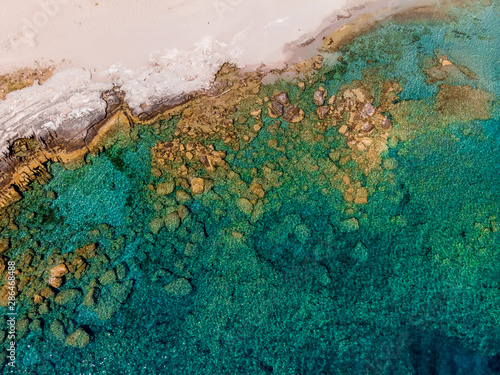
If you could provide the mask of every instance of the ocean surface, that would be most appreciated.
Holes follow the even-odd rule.
[[[190,108],[151,125],[137,125],[97,155],[89,155],[84,166],[71,171],[58,164],[50,165],[51,180],[45,185],[34,184],[22,200],[0,213],[1,238],[9,238],[9,249],[3,253],[4,260],[15,260],[23,288],[17,297],[17,361],[13,371],[2,353],[3,373],[60,374],[500,374],[500,220],[499,3],[488,6],[470,6],[450,12],[449,19],[390,19],[332,54],[325,54],[322,67],[265,85],[232,108],[206,109],[204,123],[221,123],[219,131],[208,132],[190,116]],[[300,122],[273,116],[267,109],[283,91],[305,114]],[[3,321],[0,338],[7,347],[6,308],[1,306]],[[69,272],[60,277],[50,270],[63,261]],[[325,92],[325,103],[314,103],[316,92]],[[62,286],[46,288],[54,277],[61,279]],[[317,107],[330,108],[323,120]]]

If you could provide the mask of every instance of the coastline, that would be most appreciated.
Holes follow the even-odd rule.
[[[225,54],[223,44],[208,38],[190,55],[182,52],[176,54],[189,62],[194,55],[202,61],[198,67],[200,74],[206,74],[201,79],[197,76],[191,80],[171,75],[172,59],[159,66],[139,69],[135,74],[126,69],[129,80],[118,77],[118,73],[96,75],[85,69],[77,68],[56,69],[53,76],[44,84],[31,86],[9,94],[6,100],[0,101],[0,129],[12,128],[10,132],[4,130],[0,131],[0,150],[5,156],[0,163],[1,176],[0,185],[0,206],[4,207],[20,199],[30,183],[36,180],[43,182],[50,177],[44,166],[47,161],[59,162],[70,168],[82,164],[86,154],[96,152],[107,137],[118,129],[128,128],[135,123],[151,123],[177,106],[198,95],[219,96],[223,91],[213,85],[214,79],[223,63],[231,63],[240,68],[242,72],[258,70],[262,77],[270,73],[296,70],[298,64],[312,62],[319,49],[325,52],[325,38],[343,29],[342,37],[347,41],[369,30],[381,20],[416,7],[420,7],[434,2],[415,1],[399,7],[390,7],[391,2],[379,1],[363,6],[337,11],[324,19],[317,31],[317,37],[304,35],[297,42],[287,45],[284,50],[288,57],[287,61],[262,66],[258,68],[250,65],[242,66]],[[16,155],[13,145],[20,140],[29,140],[33,136],[39,145],[36,150],[29,150]],[[17,116],[19,105],[24,100],[25,108],[32,108],[33,116],[25,121]],[[42,110],[32,106],[32,97],[42,102]],[[301,60],[298,56],[308,56],[309,60]],[[216,54],[207,53],[215,48]],[[141,86],[139,78],[147,84]],[[110,83],[110,77],[118,80]],[[212,59],[203,62],[203,57]],[[30,127],[24,126],[29,120]],[[187,67],[181,66],[181,72]],[[77,87],[71,85],[77,81]]]

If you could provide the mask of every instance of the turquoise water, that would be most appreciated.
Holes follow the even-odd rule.
[[[89,267],[82,279],[69,278],[59,290],[78,289],[81,297],[63,306],[49,299],[49,313],[34,305],[33,298],[20,296],[19,314],[31,324],[18,341],[18,373],[46,374],[494,374],[500,371],[500,136],[497,100],[488,101],[488,119],[459,119],[438,114],[433,108],[441,84],[470,85],[498,96],[498,6],[459,15],[456,22],[387,23],[342,49],[343,62],[330,62],[302,92],[295,83],[282,81],[261,89],[260,98],[282,89],[307,113],[304,128],[262,115],[263,127],[255,138],[235,150],[218,138],[212,143],[225,153],[229,170],[212,175],[203,169],[197,172],[214,186],[201,195],[177,195],[191,190],[179,184],[167,195],[157,195],[153,187],[176,179],[167,172],[158,177],[151,173],[151,149],[156,143],[172,141],[179,117],[154,126],[137,125],[132,136],[96,156],[88,156],[86,165],[74,171],[51,164],[52,180],[44,186],[36,185],[9,212],[15,227],[2,220],[2,237],[10,237],[11,247],[5,254],[19,264],[29,248],[41,264],[50,256],[68,256],[91,242],[97,244],[96,256],[88,259]],[[388,149],[380,155],[386,166],[365,175],[355,160],[342,163],[330,153],[350,154],[345,137],[339,135],[337,127],[329,126],[323,131],[316,131],[312,94],[321,84],[333,95],[345,84],[364,79],[374,87],[376,105],[380,102],[381,82],[392,80],[402,83],[400,98],[388,114],[394,121]],[[453,64],[464,65],[478,77],[455,74],[440,82],[427,82],[427,60],[446,54]],[[351,204],[329,179],[345,173],[370,192],[367,204]],[[52,330],[54,320],[62,321],[65,336],[82,326],[93,340],[83,348],[69,347]],[[253,205],[250,213],[241,208],[241,197],[250,199],[248,187],[256,177],[266,189],[265,197]],[[183,219],[155,230],[150,223],[178,211],[180,205],[188,209]],[[101,294],[92,309],[82,301],[97,277]],[[117,280],[107,283],[102,275],[114,268]],[[311,141],[305,130],[321,136]],[[256,123],[250,116],[244,126],[251,127]],[[231,118],[248,114],[239,109]],[[32,322],[41,321],[40,331]]]

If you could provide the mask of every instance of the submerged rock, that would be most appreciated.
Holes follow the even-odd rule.
[[[68,336],[65,341],[65,345],[68,346],[76,348],[82,348],[86,346],[90,343],[91,339],[90,335],[87,331],[80,327],[75,331]]]
[[[341,222],[341,230],[344,232],[351,232],[355,231],[359,229],[359,223],[357,219],[355,218],[351,218]]]
[[[300,224],[295,227],[294,232],[295,235],[299,242],[303,244],[307,243],[311,236],[311,231],[307,225],[303,224]]]
[[[70,305],[76,302],[82,295],[81,291],[80,291],[76,289],[68,289],[58,294],[54,299],[55,303],[62,305]]]
[[[198,194],[202,194],[204,190],[205,182],[203,178],[196,177],[191,180],[191,193],[194,195]]]
[[[251,215],[253,209],[253,205],[248,199],[244,198],[239,198],[237,202],[238,207],[241,211],[247,215]]]
[[[156,193],[158,196],[162,196],[170,194],[174,191],[175,187],[175,183],[173,181],[169,181],[167,182],[158,184],[156,188]]]
[[[61,341],[64,341],[66,337],[64,326],[62,322],[57,319],[51,324],[50,329],[50,333],[57,339]]]
[[[187,279],[183,278],[179,278],[179,279],[173,281],[168,284],[164,287],[165,291],[174,296],[185,296],[192,292],[192,287],[190,283]]]
[[[150,231],[154,234],[158,234],[158,233],[163,226],[164,225],[164,221],[160,218],[155,218],[149,223],[149,227]]]
[[[170,232],[174,232],[180,225],[180,220],[179,216],[177,212],[173,212],[171,213],[165,217],[165,225],[168,231]]]

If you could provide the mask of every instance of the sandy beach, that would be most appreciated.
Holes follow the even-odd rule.
[[[21,69],[39,66],[55,67],[54,75],[41,85],[37,84],[8,94],[5,100],[0,100],[0,152],[6,154],[10,142],[16,139],[33,135],[42,137],[49,132],[68,135],[72,139],[84,136],[91,121],[104,118],[106,105],[98,93],[117,87],[125,94],[125,101],[134,115],[138,116],[168,101],[175,102],[188,93],[209,88],[216,73],[223,63],[230,62],[241,68],[254,69],[264,64],[267,69],[284,67],[285,62],[296,62],[315,55],[323,37],[363,14],[382,18],[403,4],[389,0],[373,1],[281,1],[270,3],[263,0],[244,2],[237,0],[221,0],[208,4],[200,0],[167,2],[156,0],[123,3],[116,0],[101,2],[82,0],[71,2],[64,0],[40,0],[19,4],[12,0],[7,0],[0,25],[0,75]],[[416,2],[405,2],[404,7],[408,7]],[[72,82],[78,82],[78,88],[72,87]]]

